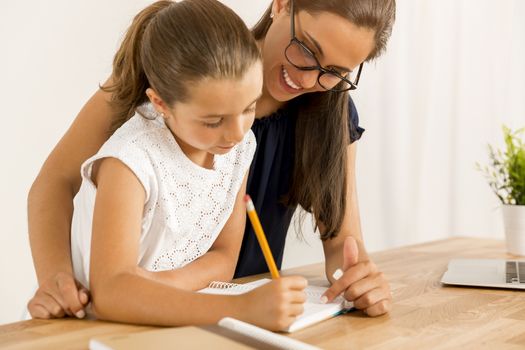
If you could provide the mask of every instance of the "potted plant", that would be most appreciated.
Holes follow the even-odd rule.
[[[478,168],[483,172],[489,184],[502,203],[502,208],[505,231],[507,251],[512,254],[521,255],[525,255],[525,141],[519,137],[525,133],[525,128],[514,131],[503,125],[503,130],[505,145],[505,150],[496,149],[489,144],[489,164],[484,166],[478,164]]]

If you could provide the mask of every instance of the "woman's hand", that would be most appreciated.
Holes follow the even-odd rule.
[[[64,272],[60,272],[50,279],[41,284],[33,297],[29,302],[27,306],[30,313],[33,318],[40,318],[44,319],[55,318],[61,318],[67,315],[79,318],[83,318],[85,315],[84,307],[88,304],[90,298],[88,290],[82,285],[74,279],[72,275]]]
[[[377,267],[372,261],[368,260],[358,261],[358,254],[359,250],[355,238],[350,236],[345,238],[343,250],[343,257],[342,276],[335,280],[332,285],[324,294],[328,303],[342,293],[344,298],[349,301],[353,301],[355,307],[362,310],[366,314],[370,316],[378,316],[386,313],[391,309],[392,298],[389,285],[383,273],[379,271]]]
[[[248,322],[273,331],[281,331],[286,329],[294,322],[297,317],[303,313],[304,309],[303,305],[306,300],[306,295],[303,290],[307,285],[307,280],[299,276],[290,276],[272,280],[272,281],[245,294],[239,296],[243,300],[241,312],[245,315],[241,318]]]

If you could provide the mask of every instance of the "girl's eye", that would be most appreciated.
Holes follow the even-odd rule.
[[[255,113],[256,109],[256,107],[254,106],[252,107],[251,107],[245,110],[244,113],[245,114]]]
[[[216,128],[220,126],[223,122],[223,119],[219,120],[218,122],[212,123],[203,122],[204,126],[208,127],[209,128]]]

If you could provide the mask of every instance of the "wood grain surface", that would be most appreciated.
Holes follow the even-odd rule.
[[[469,238],[453,238],[445,240],[398,248],[371,254],[374,261],[385,274],[390,282],[393,295],[393,308],[389,314],[374,318],[368,317],[358,310],[323,322],[290,335],[293,338],[328,349],[525,349],[525,291],[444,286],[439,282],[449,260],[458,257],[485,258],[516,258],[505,253],[503,241]],[[89,339],[96,336],[146,331],[154,328],[95,321],[68,319],[54,320],[30,320],[0,326],[0,349],[87,349]],[[283,271],[283,275],[300,274],[308,278],[311,284],[326,285],[323,263]],[[237,280],[241,282],[267,276],[262,275]]]

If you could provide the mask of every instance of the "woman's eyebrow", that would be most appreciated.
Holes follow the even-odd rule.
[[[324,56],[324,53],[321,46],[320,45],[309,33],[305,31],[304,33],[308,38],[310,42],[314,44],[318,51],[321,55],[322,56]]]
[[[304,32],[307,37],[308,40],[315,46],[317,50],[321,55],[322,56],[324,56],[324,53],[321,46],[318,42],[318,41],[313,38],[307,31]],[[352,70],[346,67],[341,66],[331,65],[331,67],[336,68],[342,71],[351,72],[352,72]]]

